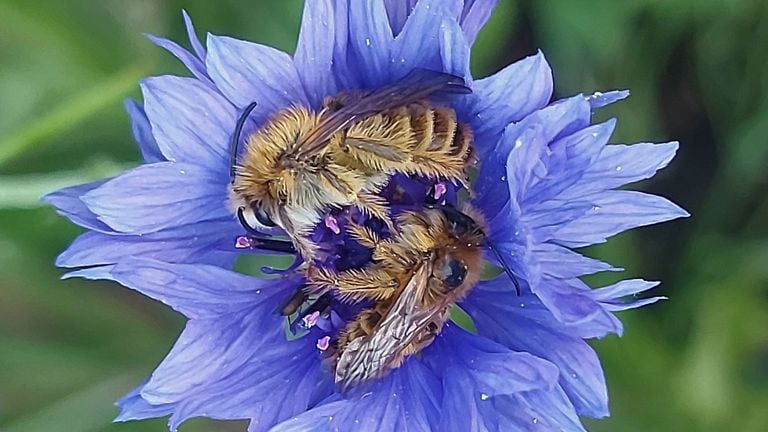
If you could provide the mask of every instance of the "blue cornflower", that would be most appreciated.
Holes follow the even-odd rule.
[[[552,73],[541,52],[513,64],[490,77],[473,81],[469,69],[470,46],[495,7],[496,0],[307,0],[298,45],[294,57],[269,47],[210,34],[205,47],[199,42],[185,13],[192,52],[164,38],[151,38],[181,60],[195,77],[155,76],[141,82],[144,104],[126,103],[145,163],[115,178],[64,189],[44,198],[73,222],[88,229],[56,261],[62,267],[86,267],[67,276],[113,280],[169,305],[190,319],[178,342],[149,379],[120,401],[120,421],[170,415],[171,430],[188,418],[251,419],[250,430],[304,431],[309,430],[437,430],[584,430],[578,416],[601,417],[608,415],[607,391],[599,359],[584,340],[622,331],[614,312],[658,301],[657,297],[622,302],[621,298],[647,291],[657,283],[631,279],[593,291],[579,277],[616,268],[571,250],[596,243],[625,230],[688,215],[665,198],[615,188],[650,177],[673,158],[678,144],[607,145],[615,121],[592,125],[591,111],[626,97],[626,92],[595,93],[552,102]],[[242,109],[257,100],[249,131],[290,105],[319,106],[324,97],[348,90],[386,86],[415,68],[442,71],[464,77],[474,93],[455,99],[452,107],[473,132],[479,168],[472,201],[488,221],[490,238],[523,285],[519,296],[505,275],[480,283],[460,305],[474,321],[476,335],[449,322],[431,345],[383,378],[342,395],[322,359],[330,337],[351,313],[335,299],[328,317],[304,316],[305,336],[287,339],[284,318],[275,312],[304,280],[289,270],[276,279],[255,279],[229,270],[243,250],[242,228],[227,205],[229,185],[228,144]],[[338,231],[333,221],[326,228]]]

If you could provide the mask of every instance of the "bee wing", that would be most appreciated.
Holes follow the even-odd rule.
[[[463,78],[450,74],[422,69],[415,69],[404,77],[393,84],[370,92],[364,95],[357,101],[325,116],[309,135],[300,143],[296,147],[296,155],[305,156],[321,149],[325,146],[330,137],[347,127],[354,122],[379,112],[386,111],[421,100],[436,94],[448,93],[461,94],[471,93],[471,89],[467,87]]]
[[[375,328],[370,336],[356,338],[349,342],[341,354],[336,365],[335,380],[343,389],[373,378],[394,367],[403,359],[404,352],[422,333],[429,323],[442,314],[446,306],[441,302],[427,307],[423,306],[432,266],[426,264],[418,268],[401,293]]]

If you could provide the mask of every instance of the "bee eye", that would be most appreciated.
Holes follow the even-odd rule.
[[[442,270],[443,274],[443,285],[449,292],[462,284],[465,279],[467,272],[467,268],[461,261],[455,260],[447,260]]]

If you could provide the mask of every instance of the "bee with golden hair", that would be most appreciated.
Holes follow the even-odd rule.
[[[300,106],[290,107],[278,113],[259,129],[248,136],[243,154],[238,157],[239,135],[253,104],[241,116],[232,143],[231,200],[241,222],[247,230],[257,234],[256,222],[267,227],[278,226],[284,230],[305,258],[313,256],[314,246],[307,236],[326,212],[334,208],[352,206],[391,225],[388,202],[377,194],[396,173],[461,183],[465,183],[467,162],[471,159],[472,137],[470,129],[457,121],[456,114],[452,108],[435,104],[428,99],[442,94],[470,92],[461,78],[444,73],[416,70],[391,86],[369,92],[348,92],[326,99],[319,112]]]
[[[376,301],[372,307],[363,311],[347,325],[335,343],[335,381],[344,389],[381,376],[400,365],[408,356],[419,352],[433,341],[449,318],[450,310],[454,303],[461,299],[478,283],[483,264],[484,247],[488,244],[483,217],[470,206],[464,206],[461,211],[451,206],[444,205],[419,211],[407,211],[399,214],[396,219],[397,230],[389,239],[380,239],[377,234],[360,225],[349,227],[351,235],[373,251],[371,263],[362,268],[336,273],[326,269],[311,267],[308,272],[309,283],[321,291],[333,291],[341,298],[353,301],[366,299]]]

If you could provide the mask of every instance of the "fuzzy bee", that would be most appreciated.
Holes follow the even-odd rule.
[[[238,122],[232,145],[231,184],[231,201],[243,226],[254,234],[258,225],[283,228],[304,258],[313,256],[314,246],[306,236],[329,209],[351,206],[390,224],[388,202],[377,194],[395,173],[465,183],[467,165],[472,156],[472,133],[468,127],[458,122],[454,109],[431,102],[430,98],[453,93],[470,93],[463,80],[453,75],[417,69],[391,86],[368,92],[348,92],[326,99],[321,110],[316,111],[300,106],[294,106],[277,113],[262,127],[248,136],[244,152],[238,157],[239,134],[255,103],[246,109]]]
[[[397,217],[397,232],[388,239],[380,239],[374,232],[359,226],[349,227],[351,234],[362,244],[374,250],[371,263],[365,267],[338,273],[313,267],[308,271],[310,283],[321,290],[334,290],[341,298],[353,301],[367,299],[375,302],[371,308],[365,310],[349,323],[336,341],[335,358],[335,382],[344,389],[383,375],[401,364],[408,356],[419,352],[433,341],[449,317],[450,308],[476,285],[479,280],[483,262],[483,250],[488,243],[482,216],[468,205],[460,211],[452,206],[443,205],[418,211],[401,213]]]

